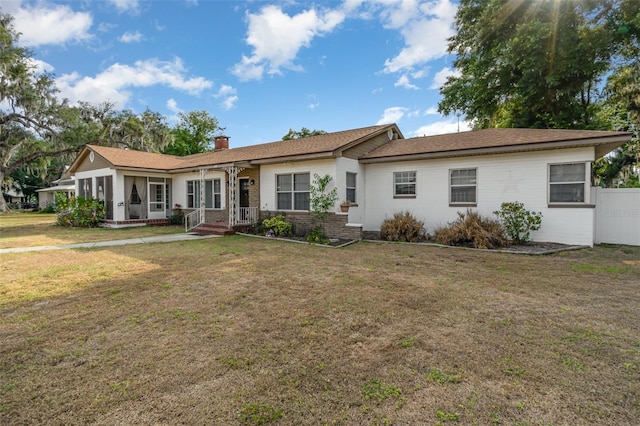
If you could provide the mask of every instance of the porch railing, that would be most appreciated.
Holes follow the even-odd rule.
[[[238,213],[237,224],[253,224],[257,222],[258,216],[258,207],[238,207]]]
[[[203,209],[196,209],[191,212],[185,215],[185,233],[196,227],[204,223],[204,213]]]

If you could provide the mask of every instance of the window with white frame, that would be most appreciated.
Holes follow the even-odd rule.
[[[471,204],[475,205],[477,202],[477,168],[471,168],[469,169],[450,169],[450,204],[458,204],[467,205]]]
[[[209,179],[204,181],[205,183],[205,208],[216,209],[221,209],[221,179]],[[200,180],[192,180],[187,182],[187,208],[200,208]]]
[[[356,203],[356,173],[346,172],[346,200],[352,203]]]
[[[394,197],[416,197],[416,171],[405,171],[403,172],[394,172]]]
[[[566,163],[562,164],[549,164],[549,203],[585,203],[585,190],[587,182],[587,173],[588,169],[586,163]]]
[[[309,190],[310,184],[310,173],[294,173],[290,174],[284,174],[276,175],[276,188],[277,210],[309,210],[310,206],[310,194]]]
[[[92,180],[91,178],[88,178],[84,179],[79,179],[78,182],[78,189],[77,193],[79,197],[80,196],[84,198],[91,198],[92,196]]]

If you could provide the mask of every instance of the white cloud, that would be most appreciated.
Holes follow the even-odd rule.
[[[307,105],[307,109],[308,109],[312,110],[316,108],[321,104],[318,102],[314,102],[316,103],[312,103]]]
[[[56,79],[56,84],[62,97],[68,98],[73,102],[80,100],[92,103],[100,103],[106,101],[113,102],[117,108],[123,108],[131,98],[130,88],[154,86],[158,85],[165,86],[194,95],[198,95],[203,91],[212,87],[213,83],[202,77],[187,78],[186,71],[180,59],[176,59],[171,62],[151,59],[142,61],[136,61],[133,66],[116,63],[94,77],[84,77],[75,72],[70,74],[66,74]]]
[[[231,86],[223,84],[218,91],[214,96],[216,98],[224,98],[221,105],[225,110],[229,110],[233,108],[240,98],[237,95],[237,90]]]
[[[411,133],[411,135],[416,136],[422,136],[437,135],[444,134],[455,133],[459,131],[468,131],[472,129],[471,123],[467,121],[463,120],[458,121],[456,120],[446,120],[429,124],[421,127]]]
[[[408,112],[408,108],[402,107],[389,107],[384,110],[382,118],[376,123],[376,125],[396,123]]]
[[[12,13],[14,20],[14,25],[17,32],[21,33],[19,40],[22,45],[31,46],[37,46],[51,44],[62,44],[81,41],[91,38],[89,31],[93,21],[92,14],[85,12],[74,12],[69,6],[36,3],[33,7],[17,7]]]
[[[461,75],[459,71],[451,68],[445,67],[440,71],[435,74],[431,88],[434,89],[439,89],[445,84],[448,77],[451,76],[458,77]]]
[[[404,74],[400,76],[400,77],[394,84],[395,87],[402,87],[408,89],[417,90],[420,88],[419,87],[415,85],[410,83],[408,76]]]
[[[450,0],[432,0],[421,3],[415,0],[407,0],[393,3],[383,2],[382,4],[388,7],[381,15],[387,28],[399,30],[404,39],[405,47],[394,57],[385,61],[384,71],[388,73],[411,70],[416,66],[441,57],[447,54],[447,38],[455,34],[454,25],[455,15],[457,6]]]
[[[435,115],[439,114],[439,113],[436,107],[430,107],[425,111],[425,115]]]
[[[46,62],[33,58],[29,58],[28,60],[35,73],[39,75],[46,72],[47,73],[53,72],[55,68],[50,64]]]
[[[109,0],[109,2],[116,7],[119,12],[127,12],[137,13],[139,9],[139,0]]]
[[[419,2],[415,0],[410,0],[390,1],[378,1],[384,8],[381,13],[385,27],[396,29],[404,27],[409,21],[415,17],[419,10]]]
[[[408,117],[413,118],[419,117],[421,113],[419,109],[415,109],[417,110],[410,111],[407,115]]]
[[[229,110],[233,108],[239,99],[239,97],[237,96],[229,96],[223,101],[222,106],[225,110]]]
[[[248,26],[246,42],[254,49],[250,57],[243,55],[241,61],[232,67],[231,72],[243,81],[262,78],[265,71],[269,74],[281,74],[283,69],[298,71],[303,68],[293,62],[302,47],[309,47],[315,37],[326,35],[335,29],[345,18],[345,13],[340,10],[323,10],[309,9],[291,17],[283,12],[280,6],[269,5],[263,7],[258,14],[248,14]]]
[[[100,32],[104,33],[108,32],[117,27],[117,25],[112,23],[102,22],[98,24],[97,30]]]
[[[183,112],[183,110],[179,108],[176,100],[172,98],[171,98],[167,101],[166,105],[168,109],[177,115],[179,113]]]
[[[142,41],[143,35],[139,32],[135,31],[137,32],[126,32],[119,37],[119,41],[123,43],[136,43]]]

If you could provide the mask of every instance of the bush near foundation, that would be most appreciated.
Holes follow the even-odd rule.
[[[56,197],[56,225],[74,227],[95,227],[99,226],[100,222],[104,217],[106,212],[103,202],[93,198],[86,198],[81,196],[68,198],[63,195]]]
[[[415,218],[408,212],[402,212],[398,213],[395,213],[393,218],[385,220],[382,225],[380,233],[381,239],[389,241],[412,242],[417,242],[424,239],[424,223]]]
[[[482,216],[478,213],[469,209],[465,212],[458,212],[458,219],[449,223],[447,227],[436,230],[435,235],[435,239],[442,244],[456,246],[463,246],[484,249],[492,249],[510,245],[505,233],[505,230],[501,223],[495,220],[489,219]]]
[[[268,231],[273,231],[274,236],[290,236],[292,233],[292,223],[285,220],[284,215],[278,215],[273,217],[269,218],[263,220],[262,224],[264,229]]]
[[[507,234],[512,241],[517,244],[525,243],[531,241],[530,235],[532,231],[540,230],[542,218],[541,212],[535,212],[526,210],[523,203],[517,202],[506,202],[501,204],[501,209],[493,213],[498,216],[505,229]]]

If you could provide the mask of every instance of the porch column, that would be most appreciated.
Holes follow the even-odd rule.
[[[206,190],[205,177],[208,169],[199,169],[200,179],[199,191],[200,203],[199,207],[200,213],[200,223],[206,223],[205,215],[206,201]]]
[[[228,198],[229,226],[230,228],[237,224],[237,180],[238,174],[244,170],[244,168],[233,166],[225,168],[226,174],[227,172],[229,178],[228,189]]]

